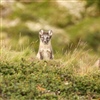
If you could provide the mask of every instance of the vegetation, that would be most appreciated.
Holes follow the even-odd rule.
[[[0,28],[1,31],[0,36],[0,94],[0,100],[100,100],[100,68],[95,64],[96,60],[100,58],[100,30],[99,26],[100,21],[99,4],[99,0],[93,1],[87,0],[85,1],[79,0],[80,4],[84,4],[83,8],[84,8],[82,12],[79,11],[80,17],[77,16],[71,13],[69,8],[66,9],[67,3],[65,7],[56,1],[54,2],[46,0],[41,0],[41,2],[34,0],[15,0],[15,2],[1,2],[0,7],[1,12],[2,10],[1,16],[2,24]],[[40,61],[36,59],[36,54],[38,49],[39,41],[38,36],[38,32],[41,28],[46,29],[52,29],[53,31],[52,43],[54,52],[55,59],[48,61]],[[78,12],[75,9],[79,6],[77,5],[71,10],[75,10],[74,12]],[[74,6],[72,2],[72,4],[69,3],[69,6]],[[83,9],[80,6],[79,9]]]
[[[39,100],[43,99],[50,100],[83,100],[81,99],[88,100],[86,99],[91,98],[94,100],[98,100],[99,97],[100,99],[100,79],[99,81],[100,76],[100,72],[98,68],[93,66],[95,59],[98,59],[95,57],[90,58],[92,57],[88,54],[89,51],[84,52],[83,50],[77,50],[77,49],[72,52],[69,52],[59,59],[57,59],[49,61],[38,61],[38,60],[34,58],[34,53],[33,53],[28,49],[21,52],[5,51],[3,51],[3,57],[0,61],[0,86],[1,98],[3,99],[18,100],[16,99],[25,100],[31,100],[29,99],[35,100]]]

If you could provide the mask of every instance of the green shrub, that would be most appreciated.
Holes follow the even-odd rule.
[[[93,98],[99,98],[98,95],[99,93],[100,95],[100,79],[99,81],[100,75],[100,71],[95,72],[89,75],[82,76],[76,75],[72,66],[68,67],[70,66],[63,67],[65,68],[60,67],[59,62],[51,61],[53,62],[36,61],[30,62],[26,61],[22,61],[19,63],[10,63],[6,62],[0,63],[0,89],[2,96],[3,99],[11,99],[18,100],[16,99],[25,100],[30,100],[28,99],[37,100],[42,100],[40,99],[47,100],[58,100],[58,98],[62,98],[62,99],[66,98],[71,100],[80,100],[81,96],[86,96],[89,94],[93,95]]]

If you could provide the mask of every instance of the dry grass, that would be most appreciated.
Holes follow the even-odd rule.
[[[70,51],[65,53],[65,54],[61,56],[61,54],[59,57],[59,58],[53,60],[54,61],[50,61],[50,63],[53,62],[51,63],[59,62],[58,66],[64,68],[67,66],[70,66],[74,68],[74,70],[75,74],[80,75],[86,75],[95,71],[99,69],[97,66],[94,66],[95,63],[98,58],[99,57],[95,55],[91,55],[90,52],[90,50],[84,50],[85,46],[85,43],[81,49],[78,49],[78,46],[73,50],[73,53],[70,49]],[[28,47],[20,51],[12,50],[11,45],[9,48],[9,46],[7,47],[1,47],[0,52],[1,50],[0,55],[0,61],[14,62],[18,62],[22,60],[23,59],[27,60],[31,62],[34,62],[32,61],[36,60],[36,53],[31,49]],[[56,56],[60,55],[59,54],[56,54],[55,57],[56,58]],[[78,44],[79,45],[82,45],[80,44],[82,43]]]

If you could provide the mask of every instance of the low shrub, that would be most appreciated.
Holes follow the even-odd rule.
[[[84,100],[87,100],[89,94],[91,97],[96,99],[99,98],[100,98],[99,93],[100,95],[100,79],[99,81],[100,75],[100,71],[96,71],[87,75],[80,76],[76,74],[75,75],[74,68],[71,66],[63,66],[62,68],[58,61],[49,61],[51,62],[44,61],[40,61],[34,60],[33,62],[25,61],[27,60],[23,60],[18,63],[9,63],[5,61],[6,62],[0,62],[0,94],[2,99],[19,100],[17,99],[24,100],[65,100],[83,100],[80,98],[84,98]]]

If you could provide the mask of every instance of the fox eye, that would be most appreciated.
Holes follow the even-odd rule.
[[[51,38],[47,37],[48,40]]]
[[[44,38],[42,35],[41,38]]]

